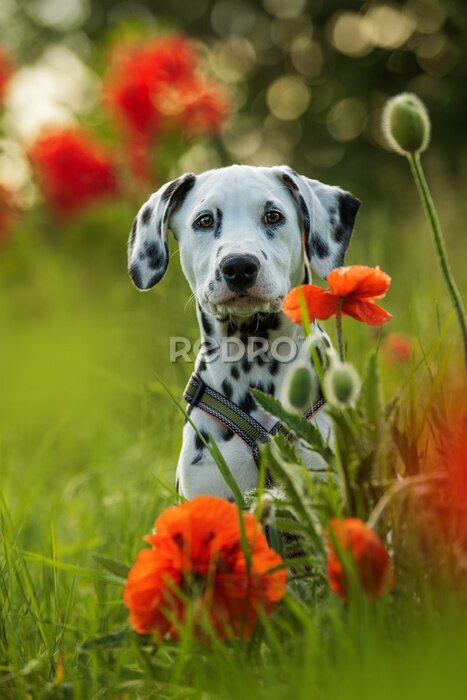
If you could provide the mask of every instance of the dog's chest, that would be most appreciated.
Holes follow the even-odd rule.
[[[283,377],[288,365],[273,361],[246,362],[242,361],[235,363],[214,363],[204,372],[203,381],[214,387],[249,416],[257,421],[269,432],[277,420],[256,405],[250,391],[251,387],[279,397]],[[206,493],[214,495],[229,497],[231,494],[212,456],[191,424],[187,423],[184,428],[182,449],[177,470],[177,487],[182,496],[189,498]],[[227,428],[219,421],[195,406],[189,417],[206,442],[212,436],[242,491],[251,490],[257,486],[258,470],[251,447],[239,436]]]

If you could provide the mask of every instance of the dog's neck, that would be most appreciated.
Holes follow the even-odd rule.
[[[245,401],[244,409],[254,409],[248,389],[253,386],[274,395],[278,395],[284,372],[289,364],[295,358],[304,339],[302,328],[291,322],[282,312],[256,315],[243,321],[239,319],[217,319],[209,315],[199,307],[197,312],[201,337],[201,347],[195,363],[195,370],[207,385],[234,401],[240,399]]]

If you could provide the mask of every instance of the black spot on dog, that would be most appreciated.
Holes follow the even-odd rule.
[[[146,286],[147,289],[151,288],[157,284],[160,280],[164,274],[164,270],[155,273],[150,279]]]
[[[274,376],[278,373],[279,369],[279,362],[277,359],[273,359],[269,364],[268,368],[270,373]]]
[[[339,221],[334,227],[332,233],[333,240],[346,248],[350,240],[356,216],[358,212],[361,202],[350,194],[345,192],[340,195],[338,204],[339,212]]]
[[[218,347],[212,343],[208,341],[202,341],[200,345],[200,351],[204,357],[208,358],[209,359],[210,358],[218,352]]]
[[[207,364],[205,360],[201,358],[197,361],[196,370],[198,373],[202,373],[206,370],[207,366]]]
[[[159,248],[157,244],[153,242],[146,242],[144,246],[144,251],[146,255],[148,267],[152,270],[159,269],[161,261],[160,259]]]
[[[296,192],[299,188],[298,187],[292,178],[288,175],[284,173],[283,175],[282,173],[282,180],[285,185],[290,189]]]
[[[225,246],[220,245],[222,246],[219,246],[216,257],[219,257],[220,254],[224,247]]]
[[[255,333],[257,337],[261,337],[268,338],[268,331],[273,331],[278,329],[280,325],[280,318],[279,314],[271,313],[272,314],[267,314],[259,318],[256,325],[256,329]]]
[[[221,282],[221,275],[219,269],[216,268],[215,275],[215,279],[217,282]]]
[[[245,412],[245,413],[250,414],[256,408],[256,404],[251,394],[247,393],[238,404],[239,408]]]
[[[133,222],[130,234],[129,245],[131,251],[133,248],[136,236],[137,224],[137,219],[135,218]]]
[[[151,205],[147,205],[143,210],[141,216],[141,220],[144,225],[146,225],[150,222],[152,214],[152,207]]]
[[[242,369],[243,373],[247,374],[250,372],[251,368],[251,364],[248,360],[247,357],[244,357],[242,361]]]
[[[267,387],[266,392],[267,393],[270,395],[274,395],[275,389],[275,384],[272,382],[270,382]]]
[[[182,205],[187,195],[195,184],[196,176],[192,174],[188,174],[184,178],[175,180],[171,183],[168,186],[161,197],[162,202],[168,201],[168,204],[164,212],[163,218],[163,222],[166,223],[170,215],[177,211]]]
[[[234,437],[234,433],[230,430],[228,429],[226,429],[221,432],[221,439],[224,441],[229,441]]]
[[[231,368],[231,375],[233,379],[238,380],[240,376],[240,373],[238,367],[235,365],[234,364]]]
[[[221,386],[222,392],[228,399],[232,399],[233,389],[231,385],[226,378],[222,382]]]
[[[208,284],[208,288],[211,293],[214,289],[214,284],[211,280]]]
[[[174,191],[176,190],[179,184],[179,179],[177,179],[169,183],[169,184],[163,193],[161,197],[162,201],[166,201],[169,200]]]
[[[213,333],[213,327],[210,321],[207,317],[205,313],[202,311],[200,311],[201,320],[204,331],[207,336],[211,336]]]
[[[193,465],[197,464],[202,460],[203,456],[203,450],[199,452],[198,453],[192,460],[191,463]],[[204,445],[203,448],[204,450]]]
[[[312,252],[316,254],[319,259],[327,258],[330,254],[330,250],[328,244],[322,240],[320,236],[314,233],[311,240],[311,248]]]
[[[223,217],[222,212],[218,207],[216,210],[216,222],[214,232],[214,236],[216,239],[220,237],[222,230],[222,225]]]
[[[266,261],[268,258],[268,257],[265,251],[261,250],[261,252],[265,259]]]
[[[133,264],[129,269],[129,273],[131,278],[136,286],[136,287],[141,288],[142,288],[142,278],[140,270],[137,264]]]
[[[298,199],[301,215],[302,213],[303,224],[305,236],[308,237],[310,233],[310,216],[308,208],[302,195],[299,193]]]
[[[191,190],[195,184],[196,180],[196,176],[194,174],[190,173],[182,180],[176,189],[173,196],[173,202],[171,201],[172,208],[172,212],[177,211],[182,205],[186,197]]]
[[[204,444],[200,436],[201,434],[202,438],[207,442],[208,442],[208,434],[204,431],[200,430],[200,435],[197,432],[195,435],[195,448],[199,451],[205,450],[204,449]]]

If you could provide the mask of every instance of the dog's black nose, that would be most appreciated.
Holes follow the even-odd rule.
[[[220,264],[220,269],[223,277],[229,288],[233,291],[241,293],[247,291],[255,282],[259,271],[260,265],[259,261],[256,257],[249,255],[231,255],[224,258]]]

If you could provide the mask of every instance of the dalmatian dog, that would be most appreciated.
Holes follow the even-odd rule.
[[[350,193],[300,175],[288,167],[260,167],[234,165],[197,174],[188,173],[164,185],[143,204],[134,221],[128,244],[129,274],[138,290],[149,290],[163,278],[169,261],[168,230],[172,231],[179,245],[182,268],[196,301],[202,344],[194,369],[202,381],[269,430],[276,421],[255,403],[249,388],[256,387],[280,399],[282,382],[291,358],[290,348],[294,343],[299,349],[304,340],[301,328],[289,321],[281,311],[282,302],[290,289],[309,280],[309,269],[324,279],[333,268],[342,264],[352,233],[360,202]],[[232,494],[209,451],[193,427],[192,422],[205,440],[212,435],[242,492],[257,487],[258,469],[251,447],[234,431],[195,405],[183,430],[183,442],[176,473],[176,490],[187,499],[204,493],[229,498]],[[327,439],[330,428],[325,412],[321,411],[312,419]],[[219,347],[234,346],[231,355],[220,352]],[[264,349],[275,345],[275,356]],[[258,352],[258,343],[264,351]]]

